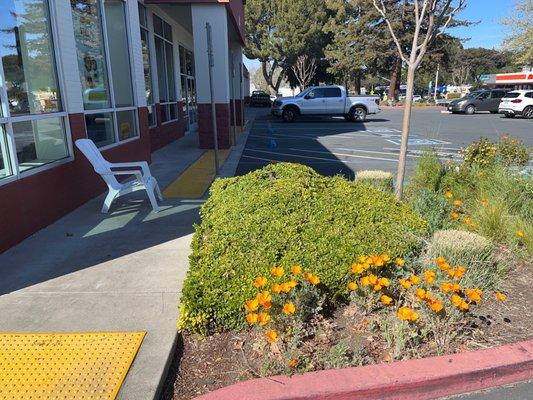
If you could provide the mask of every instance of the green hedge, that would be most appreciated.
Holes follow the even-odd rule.
[[[268,166],[241,177],[217,180],[211,188],[211,196],[201,210],[202,223],[196,227],[190,259],[190,268],[184,285],[179,327],[201,332],[244,327],[243,303],[255,294],[252,282],[256,276],[270,276],[271,267],[278,265],[288,268],[296,264],[320,277],[323,289],[334,296],[344,291],[346,274],[357,255],[386,253],[393,257],[404,255],[420,246],[420,237],[427,233],[427,224],[404,204],[396,202],[393,196],[376,189],[337,177],[332,178],[322,177],[310,168],[295,164],[281,163]]]

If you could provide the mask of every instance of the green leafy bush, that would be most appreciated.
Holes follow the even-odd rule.
[[[387,192],[393,192],[393,177],[392,173],[384,171],[378,170],[361,170],[356,175],[356,179],[359,183],[368,185]]]
[[[227,328],[240,328],[244,326],[243,314],[245,301],[253,297],[253,287],[250,283],[258,276],[268,276],[272,267],[278,265],[288,268],[297,264],[321,278],[320,288],[334,297],[345,294],[345,279],[350,266],[357,255],[386,253],[393,257],[407,254],[421,246],[420,237],[427,233],[427,224],[405,204],[396,202],[393,196],[376,189],[338,177],[322,177],[310,168],[298,164],[279,163],[240,177],[218,180],[212,185],[210,198],[201,209],[202,223],[196,227],[190,259],[190,269],[184,284],[179,327],[204,332]]]
[[[498,153],[499,159],[502,164],[506,166],[517,166],[522,167],[527,165],[529,161],[530,157],[529,150],[519,139],[509,137],[505,135],[501,137],[498,145]]]
[[[445,173],[445,170],[437,155],[434,151],[428,150],[429,151],[424,151],[418,161],[413,174],[409,181],[409,190],[427,189],[433,191],[438,191],[443,177]]]
[[[494,164],[498,150],[498,146],[494,143],[485,138],[481,137],[478,141],[472,143],[465,148],[461,150],[462,155],[466,164],[472,165],[476,165],[481,167],[485,167]]]
[[[413,197],[411,203],[414,210],[418,215],[428,222],[431,233],[444,227],[448,220],[448,216],[450,211],[450,203],[440,194],[423,188],[422,190],[418,191],[416,196]]]

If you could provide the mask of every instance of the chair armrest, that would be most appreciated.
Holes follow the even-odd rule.
[[[108,163],[109,167],[112,168],[125,168],[136,167],[142,169],[143,175],[147,176],[151,176],[151,174],[149,168],[148,163],[144,161],[140,161],[142,162],[130,162],[112,163]]]
[[[141,177],[142,177],[142,175],[141,171],[137,170],[122,170],[120,171],[112,171],[109,173],[102,173],[99,175],[135,175]]]

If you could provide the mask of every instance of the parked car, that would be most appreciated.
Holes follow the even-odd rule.
[[[283,117],[284,122],[293,122],[299,115],[322,116],[342,116],[349,121],[365,121],[368,114],[375,114],[380,112],[378,96],[349,96],[343,86],[320,86],[310,87],[294,97],[277,98],[272,107],[272,115]]]
[[[498,113],[498,109],[501,99],[505,96],[506,91],[502,89],[486,89],[482,90],[477,90],[470,93],[463,97],[450,101],[447,109],[453,113],[462,113],[470,115],[474,114],[479,111],[488,111],[492,113]]]
[[[504,114],[505,117],[510,118],[520,115],[528,119],[533,119],[533,90],[516,90],[507,93],[501,100],[498,110],[500,114]]]
[[[272,103],[271,100],[270,95],[263,91],[257,90],[259,91],[253,91],[251,95],[250,102],[250,106],[253,107],[259,106],[262,107],[270,107]]]

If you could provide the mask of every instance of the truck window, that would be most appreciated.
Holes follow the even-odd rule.
[[[323,88],[317,88],[308,92],[306,96],[312,99],[322,98],[326,97],[324,91],[326,90]]]
[[[325,88],[325,97],[330,98],[335,98],[342,97],[342,93],[340,88]]]

